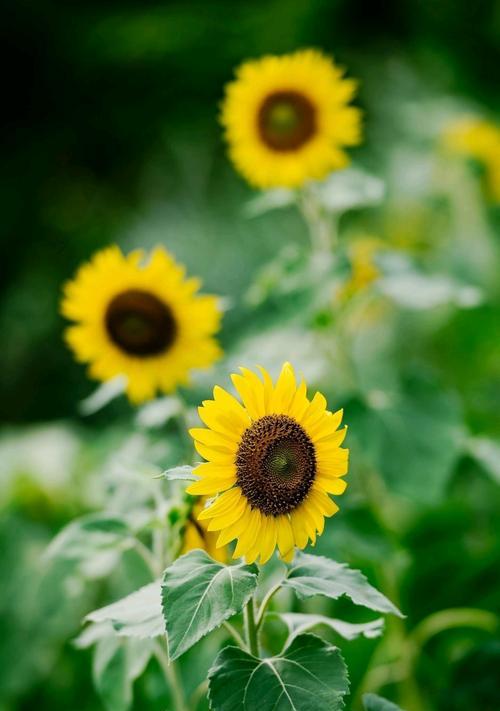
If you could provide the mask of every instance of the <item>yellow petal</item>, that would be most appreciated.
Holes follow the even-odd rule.
[[[296,510],[291,512],[290,516],[291,520],[292,529],[296,545],[301,549],[306,547],[308,541],[308,537],[307,528],[303,519],[302,513]]]
[[[223,478],[209,477],[195,482],[191,484],[186,488],[186,492],[191,495],[213,495],[225,491],[234,485],[237,477],[233,476],[228,478]]]
[[[235,453],[231,453],[229,450],[209,447],[197,441],[195,441],[194,445],[197,452],[205,459],[212,462],[227,466],[234,464],[235,457]]]
[[[237,442],[229,440],[226,436],[211,430],[203,428],[192,428],[188,431],[191,437],[202,444],[219,449],[226,450],[234,454],[237,450]]]
[[[260,540],[260,564],[263,565],[269,560],[274,552],[276,545],[277,532],[276,519],[272,516],[262,516],[263,521],[261,527]]]
[[[331,516],[339,510],[339,507],[335,503],[326,493],[319,489],[312,488],[308,496],[308,503],[312,510],[316,511],[321,518]]]
[[[239,536],[238,541],[233,554],[233,558],[237,558],[242,556],[254,545],[260,528],[261,518],[261,512],[257,509],[253,509],[251,512],[246,529]]]
[[[222,494],[218,497],[214,503],[207,507],[199,514],[198,519],[201,520],[205,520],[213,517],[225,512],[238,503],[241,496],[241,487],[235,487],[235,488]]]
[[[210,520],[207,527],[207,531],[218,531],[234,524],[241,518],[248,504],[244,496],[242,496],[238,502],[230,510],[218,515]]]
[[[227,478],[231,476],[236,476],[236,468],[235,464],[226,465],[222,465],[211,462],[203,462],[194,468],[193,473],[200,478],[204,478],[212,476],[218,478]]]
[[[335,495],[342,495],[347,487],[347,482],[340,478],[329,478],[325,477],[317,476],[315,480],[315,484],[322,488],[325,492]]]
[[[239,441],[242,433],[246,427],[248,423],[244,422],[242,418],[233,415],[231,410],[225,410],[213,401],[205,401],[203,405],[198,408],[198,414],[203,423],[212,430],[224,435],[232,441]]]
[[[223,546],[239,536],[246,528],[248,524],[251,512],[251,508],[248,504],[239,520],[229,527],[220,531],[217,541],[217,547]]]
[[[291,557],[293,557],[294,539],[291,524],[288,515],[283,515],[276,518],[277,524],[277,542],[280,554],[283,559],[287,560]]]
[[[269,412],[274,413],[283,413],[287,414],[290,405],[296,391],[296,385],[294,372],[290,363],[285,363],[276,382],[270,403]]]

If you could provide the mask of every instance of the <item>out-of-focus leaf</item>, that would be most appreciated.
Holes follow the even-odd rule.
[[[244,711],[278,711],[316,711],[321,708],[337,711],[344,708],[343,697],[348,693],[349,684],[346,666],[339,650],[315,635],[307,634],[296,637],[281,655],[264,659],[259,659],[236,647],[227,647],[220,652],[209,672],[209,692],[210,708],[216,711],[233,711],[238,708]]]
[[[400,707],[393,703],[375,694],[370,693],[368,694],[364,694],[362,698],[365,711],[403,711]]]
[[[99,385],[95,391],[89,396],[79,403],[79,409],[82,415],[87,416],[97,413],[113,400],[123,394],[125,390],[127,382],[125,376],[118,376]]]
[[[484,469],[492,478],[495,482],[500,483],[500,443],[488,438],[479,437],[469,438],[466,444],[466,449],[471,456],[479,462]]]
[[[343,595],[349,596],[353,603],[379,612],[388,613],[403,617],[402,612],[381,593],[371,585],[360,571],[351,569],[348,566],[323,557],[304,553],[299,551],[296,555],[282,586],[292,588],[301,600],[316,595],[323,595],[332,599],[337,599]]]
[[[133,545],[130,529],[123,519],[104,514],[90,514],[72,522],[61,531],[52,541],[45,554],[49,558],[63,558],[75,560],[85,560],[100,552],[108,551],[112,549],[118,549],[122,550]]]
[[[398,274],[394,273],[386,275],[379,279],[377,283],[377,289],[401,306],[408,309],[421,310],[429,309],[448,304],[461,308],[474,308],[482,304],[483,298],[481,290],[474,286],[460,283],[445,274],[428,274],[406,271]]]
[[[290,206],[296,201],[296,192],[283,188],[280,188],[266,191],[249,201],[245,207],[245,215],[248,217],[255,217],[266,213],[272,210]]]
[[[141,427],[153,429],[162,427],[171,419],[180,413],[182,406],[180,400],[176,397],[161,397],[149,402],[141,407],[138,411],[136,417],[136,423]]]
[[[257,568],[253,565],[225,565],[215,561],[203,550],[193,550],[179,558],[165,570],[163,581],[163,609],[169,645],[169,655],[172,660],[180,656],[201,638],[220,625],[228,618],[241,611],[252,595],[257,585]]]
[[[161,581],[156,581],[145,586],[116,602],[92,612],[86,616],[86,620],[96,623],[109,621],[118,635],[126,637],[151,638],[164,634],[165,629],[161,606]]]
[[[370,639],[378,637],[383,633],[384,625],[384,620],[381,618],[368,622],[355,624],[317,614],[295,613],[279,613],[271,612],[267,616],[278,616],[286,625],[289,632],[289,641],[299,635],[309,631],[318,626],[324,626],[328,627],[346,640],[353,640],[360,636]]]
[[[343,212],[355,208],[367,207],[377,205],[383,200],[385,192],[384,182],[380,179],[354,167],[350,167],[344,170],[333,172],[325,181],[312,184],[312,188],[324,208],[332,212]]]
[[[367,398],[371,407],[360,409],[351,408],[349,414],[352,449],[356,456],[364,459],[382,475],[391,491],[409,497],[413,502],[429,504],[440,499],[443,495],[454,466],[464,449],[465,431],[460,405],[454,395],[439,389],[431,389],[428,385],[416,383],[402,394],[394,397],[386,397],[386,393],[374,393]]]
[[[132,701],[132,684],[142,674],[152,655],[152,641],[142,639],[122,639],[113,634],[105,637],[97,642],[93,660],[93,677],[96,688],[106,708],[110,711],[126,711],[130,708]]]

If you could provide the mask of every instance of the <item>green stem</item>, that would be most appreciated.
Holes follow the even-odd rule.
[[[142,559],[148,568],[151,574],[153,580],[157,577],[158,573],[158,569],[157,562],[155,558],[147,546],[146,546],[138,539],[134,539],[134,549]]]
[[[258,630],[255,622],[254,601],[252,597],[244,609],[244,624],[247,643],[248,648],[251,654],[259,658]]]
[[[316,197],[311,190],[304,189],[299,193],[298,202],[299,209],[307,226],[312,246],[315,253],[320,254],[328,254],[332,252],[332,247],[337,240],[337,227],[331,215],[325,213]]]
[[[261,603],[257,616],[256,620],[256,624],[257,632],[260,627],[263,621],[266,610],[272,598],[281,587],[281,580],[280,582],[271,587],[264,597]]]
[[[189,711],[184,696],[183,688],[180,679],[178,667],[175,662],[169,662],[168,655],[161,643],[157,642],[155,645],[155,655],[164,674],[172,694],[172,699],[174,703],[174,707],[176,711]]]
[[[240,647],[243,649],[246,649],[246,645],[244,641],[240,635],[234,627],[228,622],[224,620],[223,625],[226,630]]]

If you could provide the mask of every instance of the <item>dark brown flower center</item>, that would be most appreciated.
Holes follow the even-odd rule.
[[[303,145],[314,135],[316,128],[316,113],[313,105],[308,98],[296,91],[278,91],[267,96],[260,107],[257,120],[259,133],[263,141],[273,150],[286,152],[299,148]]]
[[[110,337],[119,348],[131,355],[146,357],[159,354],[167,350],[173,343],[177,334],[177,324],[169,307],[151,293],[140,290],[130,289],[115,296],[108,306],[105,317],[105,324]]]
[[[258,508],[263,514],[276,516],[290,512],[302,502],[310,490],[316,474],[316,461],[314,445],[302,427],[292,418],[286,415],[266,415],[253,423],[243,434],[236,457],[238,483],[253,508]]]

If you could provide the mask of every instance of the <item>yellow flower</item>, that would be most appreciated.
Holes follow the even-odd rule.
[[[188,518],[184,529],[182,545],[179,555],[182,555],[194,549],[200,549],[204,550],[214,559],[223,563],[227,562],[227,553],[226,548],[217,548],[218,533],[208,530],[208,521],[197,521],[198,516],[204,508],[205,500],[201,498],[194,506]]]
[[[272,556],[277,545],[282,559],[290,562],[295,546],[304,549],[309,540],[314,544],[317,535],[323,532],[325,516],[332,516],[339,509],[328,494],[341,495],[347,484],[341,478],[348,470],[348,450],[340,447],[346,433],[346,428],[339,429],[343,411],[332,413],[326,409],[326,400],[322,394],[316,393],[312,400],[308,400],[304,381],[297,385],[292,365],[285,363],[275,385],[265,370],[260,368],[263,380],[247,368],[241,368],[241,374],[234,374],[231,379],[243,403],[218,386],[214,388],[214,399],[205,401],[199,409],[200,417],[207,427],[190,430],[197,450],[207,461],[195,468],[200,480],[190,485],[187,490],[191,494],[217,496],[215,500],[199,514],[199,521],[208,521],[208,531],[219,531],[217,546],[223,546],[234,539],[238,539],[233,557],[244,556],[249,563],[259,558],[262,565]]]
[[[444,145],[449,151],[462,156],[476,160],[484,167],[488,192],[494,201],[500,202],[500,128],[485,120],[474,118],[464,118],[448,126],[444,133],[443,139]]]
[[[351,267],[351,273],[350,277],[344,284],[338,293],[338,297],[344,300],[349,298],[366,288],[380,277],[380,272],[374,259],[375,255],[380,248],[381,242],[375,238],[365,237],[354,241],[349,251],[349,255]]]
[[[65,337],[77,360],[89,364],[89,375],[95,379],[106,381],[122,374],[127,379],[127,394],[132,402],[139,403],[154,397],[157,390],[167,393],[188,382],[189,372],[192,368],[209,367],[220,355],[220,349],[213,336],[219,328],[220,316],[215,296],[197,295],[200,284],[198,279],[185,279],[185,269],[176,263],[165,249],[157,246],[147,260],[141,249],[124,256],[116,245],[101,251],[79,269],[74,279],[65,285],[61,309],[65,316],[76,323],[66,330]]]
[[[230,156],[236,167],[251,184],[260,188],[281,187],[300,187],[307,179],[321,179],[330,171],[346,167],[349,159],[342,148],[360,143],[360,111],[348,105],[356,90],[356,81],[342,79],[343,72],[332,60],[315,50],[305,50],[281,56],[268,56],[244,64],[236,71],[236,79],[226,87],[226,95],[223,103],[221,120],[226,132]]]

